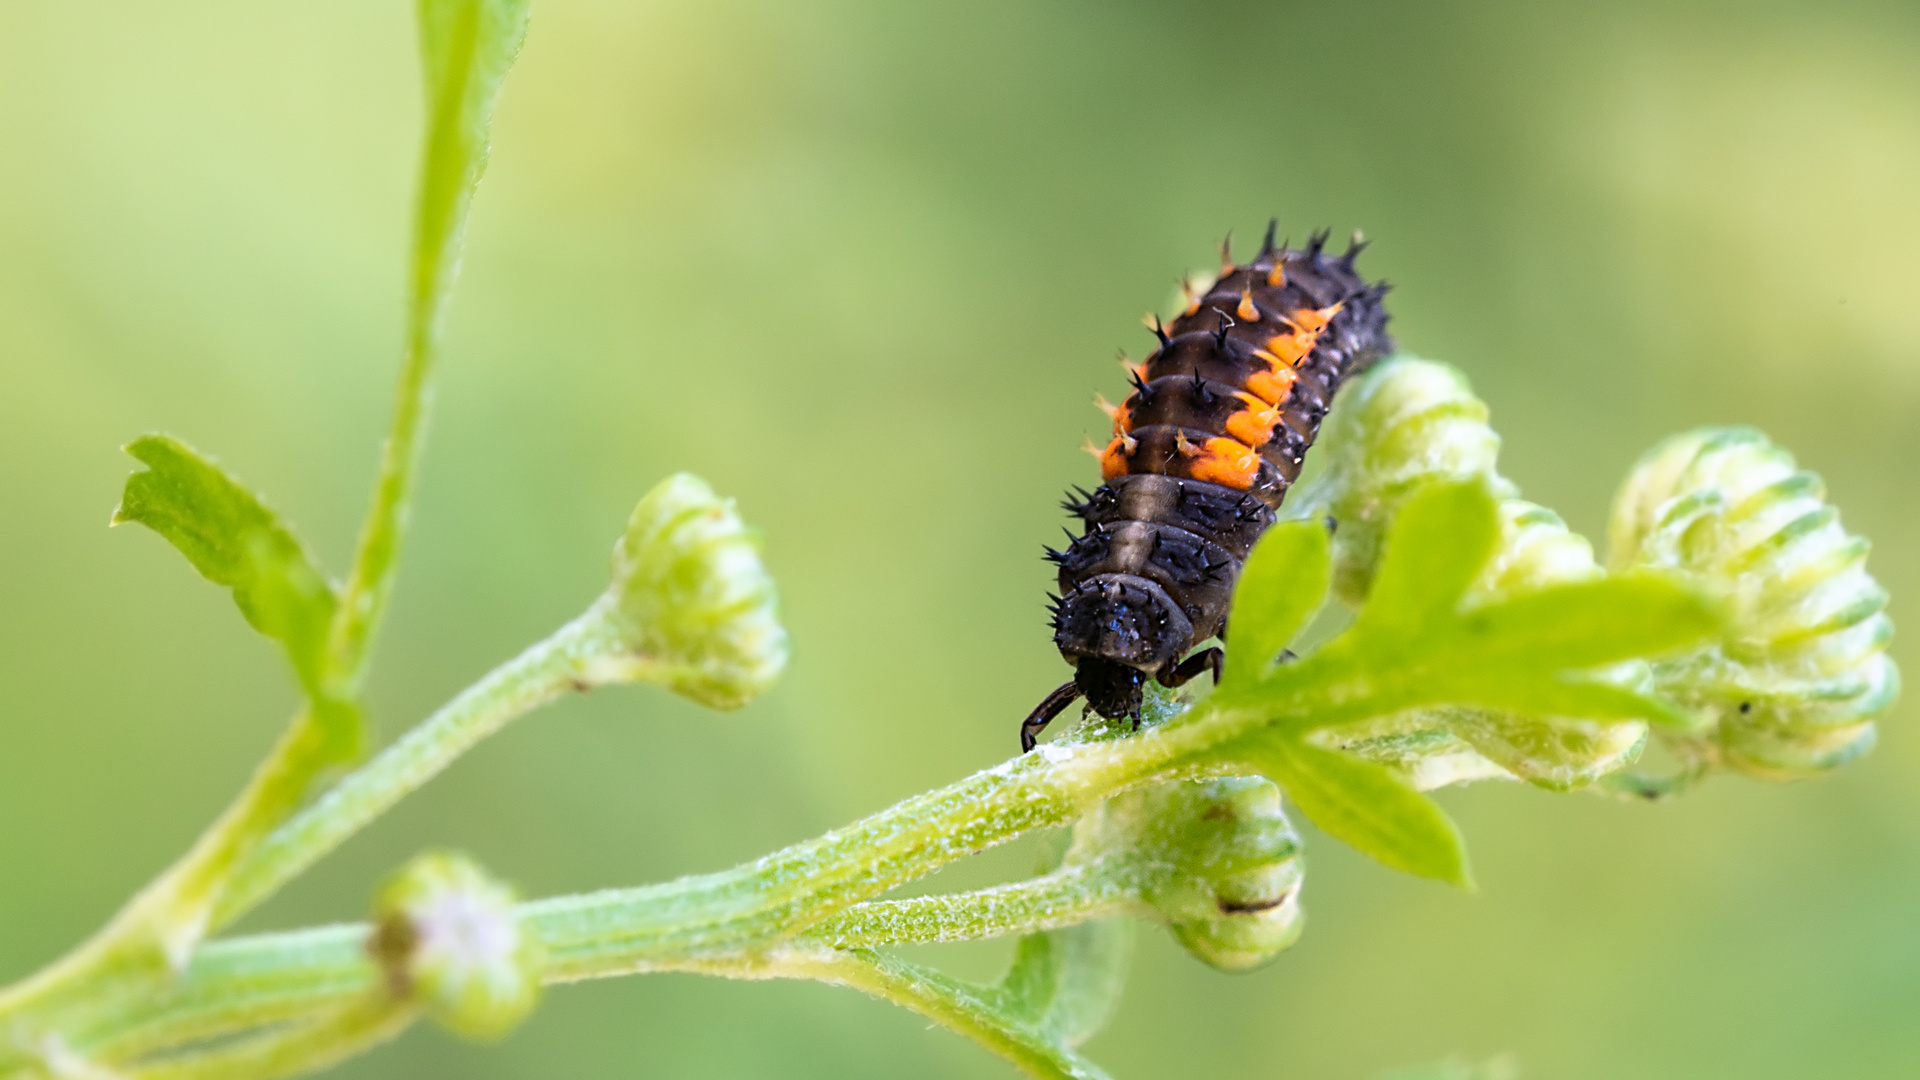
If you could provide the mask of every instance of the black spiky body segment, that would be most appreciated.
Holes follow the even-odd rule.
[[[1079,695],[1105,717],[1138,717],[1145,678],[1176,686],[1207,666],[1183,657],[1207,639],[1223,635],[1233,587],[1252,546],[1272,523],[1341,384],[1393,348],[1382,299],[1389,286],[1364,280],[1353,265],[1364,244],[1358,236],[1340,257],[1325,253],[1326,233],[1316,233],[1302,250],[1275,244],[1271,227],[1259,253],[1247,265],[1235,264],[1226,249],[1220,275],[1203,288],[1189,288],[1186,310],[1169,324],[1151,321],[1159,346],[1130,372],[1134,392],[1112,412],[1114,439],[1099,453],[1105,483],[1062,504],[1086,526],[1064,551],[1047,550],[1059,571],[1059,595],[1052,604],[1053,641],[1076,670],[1075,682],[1056,690],[1023,728],[1023,746],[1057,712]],[[1219,653],[1205,657],[1218,676]]]

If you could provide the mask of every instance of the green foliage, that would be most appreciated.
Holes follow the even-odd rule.
[[[376,901],[376,927],[369,939],[369,952],[382,966],[387,990],[400,998],[419,1002],[428,1015],[451,1030],[473,1039],[494,1040],[504,1036],[532,1012],[540,996],[542,959],[538,943],[520,923],[513,892],[464,855],[428,851],[408,863],[382,889]]]
[[[1004,1011],[1048,1040],[1068,1048],[1075,1048],[1103,1028],[1117,1007],[1124,988],[1131,948],[1131,930],[1124,920],[1112,917],[1024,936],[1019,940],[1013,961],[997,987]]]
[[[1314,733],[1340,724],[1436,706],[1470,706],[1541,716],[1652,720],[1685,727],[1691,719],[1664,702],[1596,676],[1596,669],[1637,657],[1662,654],[1697,642],[1718,627],[1712,607],[1678,581],[1646,575],[1554,585],[1474,604],[1467,593],[1494,553],[1501,531],[1498,505],[1484,483],[1433,482],[1411,495],[1392,523],[1367,601],[1350,628],[1317,652],[1292,664],[1231,667],[1209,704],[1221,709],[1272,712],[1277,720],[1212,752],[1214,756],[1275,779],[1316,825],[1392,867],[1465,886],[1469,882],[1459,833],[1439,808],[1386,768],[1314,745]],[[1271,610],[1257,605],[1261,598],[1305,594],[1325,580],[1325,542],[1312,554],[1311,527],[1274,530],[1283,559],[1256,550],[1246,572],[1256,586],[1238,594],[1230,619],[1237,635],[1250,626],[1258,641],[1292,635],[1305,619],[1298,598]]]
[[[1658,448],[1632,476],[1616,509],[1613,576],[1553,512],[1523,501],[1493,467],[1499,441],[1459,373],[1422,360],[1385,363],[1346,390],[1322,437],[1329,468],[1293,500],[1306,520],[1276,524],[1248,558],[1236,589],[1224,681],[1196,706],[1156,692],[1142,733],[1100,720],[1027,755],[734,869],[651,886],[523,903],[467,859],[433,853],[415,860],[381,892],[373,921],[200,945],[206,930],[240,916],[508,722],[566,693],[643,679],[721,709],[763,692],[784,669],[788,645],[754,533],[703,480],[677,473],[640,500],[615,551],[610,587],[585,613],[482,679],[301,809],[358,720],[356,700],[404,540],[432,372],[470,204],[487,160],[492,108],[527,27],[525,1],[422,0],[418,8],[427,100],[405,363],[374,497],[346,585],[336,594],[288,528],[242,485],[180,443],[150,435],[128,448],[148,468],[130,478],[116,519],[150,526],[232,595],[248,622],[286,651],[310,702],[232,806],[187,855],[71,956],[0,994],[0,1080],[99,1075],[157,1078],[278,1077],[324,1067],[396,1034],[422,1012],[467,1037],[498,1038],[533,1010],[544,983],[658,971],[830,981],[883,997],[960,1031],[1036,1078],[1103,1078],[1076,1049],[1110,1017],[1125,979],[1130,914],[1162,922],[1197,959],[1226,971],[1266,964],[1300,937],[1304,873],[1283,797],[1328,833],[1397,870],[1470,887],[1460,830],[1421,788],[1498,775],[1563,789],[1618,777],[1652,726],[1695,761],[1777,776],[1825,768],[1863,749],[1898,683],[1885,648],[1885,595],[1862,570],[1865,543],[1842,532],[1815,480],[1751,432],[1696,433]],[[1059,863],[1030,878],[967,892],[889,899],[885,894],[953,862],[1044,827],[1073,830]],[[976,986],[885,952],[886,946],[1020,935],[1013,964],[999,983]],[[1329,595],[1358,610],[1346,630],[1317,649],[1289,652]],[[1432,1073],[1461,1078],[1505,1075],[1499,1062]]]
[[[712,708],[736,709],[770,686],[784,669],[788,653],[787,635],[778,621],[776,591],[758,555],[758,536],[740,520],[732,501],[718,497],[704,480],[679,473],[660,483],[638,503],[614,552],[611,583],[600,609],[618,644],[588,668],[585,677],[592,683],[640,680],[659,682]]]
[[[112,523],[137,522],[155,531],[177,548],[206,579],[231,590],[236,604],[252,628],[281,645],[308,695],[318,697],[327,631],[337,606],[337,594],[294,533],[248,489],[194,449],[166,436],[148,434],[129,444],[125,451],[148,467],[129,476]]]
[[[1888,595],[1865,570],[1868,541],[1845,532],[1818,476],[1799,469],[1792,456],[1749,428],[1701,429],[1671,438],[1648,452],[1622,486],[1612,514],[1610,562],[1618,569],[1655,568],[1680,574],[1723,599],[1731,615],[1726,635],[1702,648],[1654,663],[1651,676],[1660,690],[1699,714],[1705,730],[1665,737],[1696,769],[1722,764],[1760,776],[1793,777],[1826,771],[1865,752],[1875,741],[1874,719],[1891,707],[1900,689],[1897,669],[1885,651],[1894,629],[1885,612]]]
[[[1586,540],[1570,531],[1553,511],[1523,500],[1495,467],[1500,440],[1488,424],[1488,411],[1459,372],[1447,365],[1403,356],[1380,364],[1342,391],[1322,437],[1330,462],[1323,474],[1294,493],[1289,505],[1302,517],[1334,519],[1335,594],[1351,605],[1363,604],[1377,572],[1387,531],[1405,501],[1424,484],[1436,479],[1479,480],[1499,497],[1500,537],[1466,596],[1473,604],[1542,586],[1595,580],[1604,576]],[[1448,704],[1399,713],[1343,728],[1329,739],[1340,748],[1404,770],[1421,789],[1482,779],[1514,777],[1554,791],[1589,786],[1633,762],[1645,745],[1647,725],[1637,720],[1608,721]],[[1605,678],[1646,692],[1651,686],[1645,663],[1635,660],[1615,667]]]
[[[1473,395],[1463,374],[1447,365],[1400,356],[1381,363],[1342,390],[1315,449],[1323,467],[1320,474],[1291,493],[1285,510],[1303,519],[1332,518],[1337,524],[1334,542],[1336,598],[1358,608],[1370,590],[1387,529],[1401,505],[1414,491],[1436,480],[1483,480],[1504,496],[1512,489],[1494,470],[1501,440],[1488,424],[1488,407]]]
[[[1284,812],[1278,787],[1260,777],[1230,777],[1199,781],[1175,780],[1116,795],[1076,825],[1068,866],[1091,857],[1125,865],[1136,879],[1135,892],[1152,917],[1167,924],[1178,941],[1196,958],[1223,971],[1245,971],[1264,965],[1297,942],[1304,926],[1299,894],[1303,880],[1299,839]]]
[[[528,0],[420,0],[417,9],[426,92],[427,129],[424,136],[412,262],[406,354],[397,391],[393,423],[383,450],[372,506],[363,525],[340,613],[329,641],[330,676],[352,692],[363,679],[367,654],[388,602],[405,533],[446,309],[451,297],[470,207],[489,155],[492,114],[502,85],[524,39],[529,11]]]
[[[492,116],[503,82],[524,40],[530,11],[529,0],[417,0],[428,119],[416,220],[413,314],[423,333],[441,317],[450,292],[470,203],[489,158]]]
[[[1391,868],[1467,888],[1472,886],[1464,840],[1453,822],[1438,805],[1388,768],[1295,739],[1266,736],[1227,749],[1225,753],[1250,769],[1275,780],[1314,825]]]
[[[1244,671],[1263,678],[1282,656],[1319,607],[1327,591],[1331,570],[1329,544],[1325,529],[1315,522],[1281,522],[1271,527],[1250,553],[1235,587],[1235,618],[1243,610],[1249,614],[1245,625],[1235,621],[1226,646],[1226,669],[1237,676]]]

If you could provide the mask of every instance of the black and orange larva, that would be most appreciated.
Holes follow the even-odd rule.
[[[1392,349],[1381,300],[1389,287],[1359,278],[1352,264],[1364,245],[1359,236],[1339,258],[1323,255],[1327,233],[1315,233],[1303,251],[1275,245],[1273,226],[1250,264],[1236,265],[1223,245],[1223,270],[1209,286],[1190,291],[1188,307],[1169,326],[1150,320],[1159,348],[1131,370],[1133,393],[1112,413],[1115,437],[1099,454],[1105,483],[1062,504],[1087,527],[1065,550],[1046,553],[1059,567],[1059,596],[1051,598],[1054,640],[1076,676],[1047,696],[1021,726],[1022,747],[1030,751],[1039,732],[1079,696],[1105,717],[1139,720],[1145,679],[1176,687],[1209,668],[1218,680],[1223,653],[1216,647],[1186,656],[1199,643],[1224,634],[1230,596],[1242,562],[1273,520],[1342,381]]]

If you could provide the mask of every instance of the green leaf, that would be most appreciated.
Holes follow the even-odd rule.
[[[230,590],[246,621],[260,633],[282,645],[309,697],[318,697],[324,642],[336,605],[336,594],[292,531],[239,482],[186,445],[165,436],[151,435],[135,440],[125,450],[148,467],[130,476],[112,523],[137,522],[154,530],[176,547],[205,578]]]
[[[408,309],[407,354],[397,389],[395,414],[383,452],[373,502],[362,528],[330,647],[329,678],[356,689],[364,675],[369,649],[391,594],[419,467],[424,426],[447,306],[452,294],[471,203],[488,159],[492,116],[501,86],[525,36],[528,0],[419,0],[417,9],[426,87],[427,123],[417,204]]]
[[[1607,666],[1688,647],[1712,635],[1721,624],[1715,606],[1677,579],[1644,574],[1545,586],[1472,607],[1464,599],[1498,544],[1500,525],[1496,498],[1482,481],[1429,483],[1408,498],[1390,528],[1368,602],[1347,631],[1316,653],[1259,676],[1258,665],[1228,662],[1225,681],[1210,700],[1219,709],[1261,717],[1250,730],[1200,755],[1208,760],[1249,766],[1277,782],[1316,824],[1390,866],[1460,884],[1466,883],[1465,857],[1457,832],[1439,808],[1387,768],[1308,743],[1311,733],[1420,708],[1480,708],[1539,718],[1642,719],[1683,726],[1696,722],[1671,704],[1608,679]],[[1278,566],[1244,578],[1231,615],[1232,636],[1251,652],[1297,630],[1299,615],[1316,603],[1327,577],[1303,546],[1296,575]]]
[[[1245,764],[1278,784],[1286,795],[1317,827],[1389,867],[1466,888],[1472,887],[1464,842],[1456,826],[1438,805],[1387,768],[1273,733],[1262,733],[1222,749],[1219,756]]]
[[[1721,622],[1714,608],[1675,578],[1648,573],[1640,573],[1546,587],[1537,591],[1519,594],[1463,615],[1457,622],[1461,640],[1472,641],[1483,655],[1504,649],[1524,651],[1530,663],[1559,669],[1593,667],[1626,658],[1658,656],[1695,643],[1718,628]]]
[[[1262,679],[1319,607],[1331,580],[1331,547],[1326,530],[1318,522],[1276,523],[1256,544],[1242,570],[1236,586],[1225,670]]]
[[[501,85],[524,39],[530,6],[527,0],[419,0],[418,11],[429,120],[418,209],[415,261],[415,320],[427,324],[436,319],[449,293],[469,202],[488,161],[492,114]]]
[[[1131,948],[1130,926],[1121,918],[1094,920],[1061,929],[1029,934],[1019,939],[1013,963],[999,985],[1005,1010],[1056,1043],[1069,1048],[1076,1047],[1097,1033],[1111,1017],[1124,989]]]
[[[1027,1019],[1006,1010],[1001,987],[969,984],[932,968],[894,956],[865,949],[831,951],[829,965],[802,975],[848,985],[915,1011],[971,1039],[1038,1080],[1109,1080],[1108,1074]]]
[[[1676,578],[1642,575],[1569,583],[1509,595],[1491,604],[1466,608],[1462,599],[1490,554],[1498,532],[1497,502],[1483,484],[1433,483],[1411,497],[1389,531],[1373,593],[1349,630],[1308,659],[1278,668],[1264,684],[1240,677],[1229,667],[1222,701],[1303,709],[1293,726],[1320,726],[1427,705],[1475,706],[1568,717],[1686,722],[1669,704],[1597,678],[1593,671],[1621,661],[1670,652],[1705,639],[1721,625],[1715,606]],[[1236,598],[1231,624],[1238,635],[1243,615],[1259,622],[1258,606],[1243,611]]]
[[[1409,499],[1388,531],[1387,549],[1354,630],[1380,639],[1431,635],[1449,622],[1465,593],[1493,553],[1500,535],[1497,499],[1483,482],[1431,483]]]

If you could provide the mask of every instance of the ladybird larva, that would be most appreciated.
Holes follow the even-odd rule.
[[[1358,236],[1338,258],[1324,253],[1327,232],[1314,233],[1303,250],[1276,244],[1273,224],[1253,261],[1239,266],[1224,247],[1222,273],[1209,287],[1194,291],[1184,312],[1167,325],[1152,320],[1159,347],[1132,371],[1133,393],[1112,411],[1115,436],[1099,454],[1104,483],[1062,504],[1087,527],[1065,550],[1046,552],[1059,568],[1059,594],[1051,606],[1055,645],[1075,670],[1075,678],[1053,691],[1021,725],[1022,750],[1031,750],[1040,731],[1078,697],[1105,717],[1139,719],[1145,680],[1175,687],[1210,669],[1217,680],[1223,654],[1217,647],[1193,652],[1198,643],[1223,634],[1233,585],[1254,542],[1272,524],[1341,382],[1393,350],[1381,301],[1389,286],[1365,282],[1353,265],[1364,244]]]

